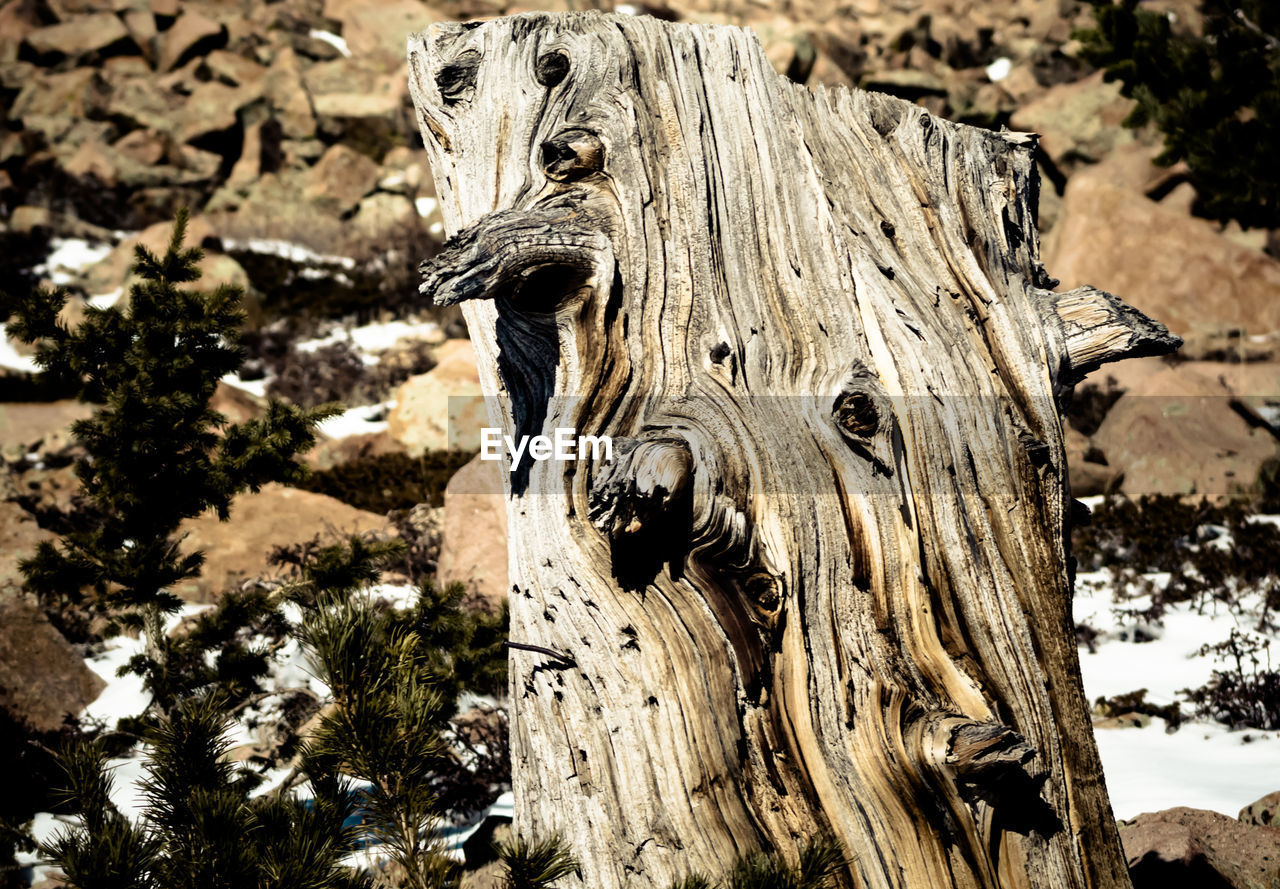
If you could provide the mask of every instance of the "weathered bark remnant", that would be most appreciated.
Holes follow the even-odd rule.
[[[540,836],[560,831],[583,861],[584,886],[665,886],[693,871],[719,876],[738,854],[759,848],[791,853],[815,833],[834,832],[849,853],[849,885],[873,887],[1116,887],[1129,885],[1082,692],[1070,610],[1069,499],[1060,412],[1074,382],[1105,361],[1174,349],[1178,340],[1110,295],[1089,288],[1058,295],[1036,258],[1034,137],[957,126],[883,94],[799,87],[774,74],[753,35],[733,28],[673,25],[645,17],[524,15],[475,25],[442,25],[410,39],[411,86],[452,242],[424,271],[424,292],[439,302],[463,302],[495,422],[513,436],[562,428],[614,438],[613,462],[527,462],[509,478],[512,640],[565,654],[555,659],[522,647],[512,651],[513,748],[518,829]]]

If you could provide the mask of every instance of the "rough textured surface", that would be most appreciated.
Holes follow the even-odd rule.
[[[456,473],[445,488],[441,546],[438,567],[438,580],[441,585],[459,582],[467,586],[470,594],[480,599],[490,608],[497,608],[508,599],[508,557],[505,500],[503,494],[502,469],[497,462],[481,461],[478,456]]]
[[[222,523],[211,513],[183,523],[179,533],[187,535],[182,542],[183,552],[204,551],[208,558],[200,577],[176,586],[173,591],[193,602],[212,602],[224,590],[238,588],[243,581],[269,573],[267,558],[274,547],[304,543],[317,536],[323,544],[341,542],[351,535],[371,532],[382,536],[395,533],[384,517],[353,508],[333,498],[272,483],[256,493],[242,494],[233,502],[230,522]]]
[[[1130,304],[1164,322],[1178,334],[1200,329],[1240,328],[1250,333],[1264,333],[1280,328],[1280,263],[1259,251],[1238,245],[1217,233],[1213,225],[1110,184],[1105,177],[1082,173],[1073,177],[1066,190],[1062,217],[1046,250],[1046,263],[1065,289],[1088,283],[1122,294]]]
[[[429,450],[455,449],[478,450],[480,428],[488,422],[474,355],[468,341],[452,340],[445,343],[437,354],[438,364],[431,371],[411,378],[400,386],[395,395],[396,404],[388,416],[388,434],[411,454],[417,455]]]
[[[562,653],[512,652],[512,744],[517,824],[537,837],[560,831],[582,861],[584,886],[665,886],[695,870],[718,878],[737,853],[759,847],[791,852],[809,836],[832,830],[850,855],[850,884],[871,887],[1123,887],[1129,882],[1097,761],[1068,612],[1064,446],[1056,397],[1091,366],[1177,341],[1101,292],[1077,293],[1060,314],[1037,260],[1031,137],[955,127],[900,99],[843,90],[809,92],[777,76],[756,41],[738,29],[671,26],[648,17],[516,17],[469,27],[440,25],[410,40],[411,86],[451,242],[424,271],[424,290],[439,303],[463,302],[494,419],[515,436],[566,427],[614,437],[614,461],[534,462],[507,476],[513,639]]]
[[[1280,809],[1280,791],[1276,791],[1265,796],[1243,808],[1237,817],[1239,821],[1256,826],[1280,827],[1280,818],[1276,817]],[[1276,863],[1279,868],[1280,863]]]
[[[1159,493],[1218,496],[1247,491],[1255,484],[1262,462],[1277,455],[1277,438],[1263,426],[1250,424],[1239,407],[1280,401],[1280,366],[1273,363],[1242,365],[1208,362],[1168,365],[1158,362],[1118,366],[1111,374],[1125,393],[1110,409],[1091,441],[1105,455],[1109,468],[1125,476],[1119,488],[1131,496]]]
[[[36,547],[42,542],[54,540],[55,535],[40,528],[35,519],[16,503],[0,500],[0,601],[10,600],[22,587],[24,580],[19,568],[19,562],[34,555]]]
[[[67,714],[76,714],[95,699],[105,685],[101,678],[88,669],[82,657],[33,605],[21,600],[0,600],[0,702],[0,706],[42,731],[57,729]]]
[[[1217,812],[1180,807],[1144,815],[1120,824],[1120,833],[1135,889],[1277,889],[1280,885],[1280,829],[1248,825]]]

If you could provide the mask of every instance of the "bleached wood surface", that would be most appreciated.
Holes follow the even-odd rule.
[[[564,653],[511,652],[516,829],[536,837],[560,832],[582,861],[585,887],[666,886],[694,871],[720,877],[738,854],[759,848],[792,853],[816,832],[834,832],[850,857],[848,884],[871,887],[1120,887],[1129,885],[1081,687],[1070,607],[1067,537],[1071,512],[1060,413],[1074,381],[1107,360],[1176,347],[1176,338],[1100,290],[1057,295],[1037,258],[1033,137],[957,126],[883,94],[797,87],[773,73],[753,35],[733,28],[672,25],[648,17],[526,15],[475,25],[441,25],[410,39],[411,86],[451,243],[424,271],[424,292],[441,302],[462,302],[496,423],[514,436],[563,428],[615,438],[612,464],[540,462],[508,478],[512,640]]]

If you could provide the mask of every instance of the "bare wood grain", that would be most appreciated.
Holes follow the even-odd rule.
[[[424,272],[424,293],[442,302],[462,300],[495,424],[516,435],[566,426],[619,443],[613,464],[536,462],[509,476],[512,637],[572,659],[555,662],[518,649],[511,654],[517,828],[537,836],[560,831],[583,861],[583,886],[665,886],[691,872],[721,875],[737,854],[761,848],[792,854],[816,832],[834,832],[849,853],[848,885],[872,887],[1121,887],[1129,885],[1091,730],[1072,630],[1067,544],[1070,515],[1060,402],[1077,378],[1104,361],[1176,346],[1164,330],[1098,290],[1056,296],[1038,258],[1032,137],[956,126],[887,95],[797,87],[774,74],[753,36],[733,28],[673,25],[645,17],[524,15],[475,25],[441,25],[410,39],[411,87],[452,243]]]

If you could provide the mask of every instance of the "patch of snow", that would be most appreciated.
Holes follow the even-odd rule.
[[[1280,732],[1232,731],[1218,724],[1186,723],[1176,732],[1167,734],[1161,719],[1143,728],[1103,729],[1095,732],[1115,817],[1123,819],[1180,805],[1221,812],[1234,818],[1239,810],[1280,784]]]
[[[75,273],[104,259],[114,248],[110,245],[92,243],[84,239],[72,238],[54,238],[49,242],[52,249],[45,261],[32,269],[37,275],[48,278],[54,286],[62,286],[72,282]]]
[[[385,416],[390,403],[374,405],[364,405],[350,409],[319,424],[318,430],[329,439],[338,439],[354,435],[380,433],[388,428],[387,420],[369,419],[375,416]]]
[[[420,216],[425,217],[429,216],[440,205],[436,198],[428,196],[423,196],[415,199],[415,205]]]
[[[435,222],[430,225],[428,229],[428,234],[438,237],[444,234],[444,227],[442,222]]]
[[[991,82],[999,82],[1008,76],[1011,70],[1012,64],[1011,60],[1006,57],[1001,57],[986,67],[986,74]]]
[[[417,337],[426,338],[438,332],[438,325],[432,321],[414,322],[398,321],[391,321],[382,323],[374,323],[354,328],[349,331],[350,339],[361,350],[367,352],[380,352],[389,349],[402,339]]]
[[[91,295],[87,300],[89,304],[98,309],[106,309],[112,307],[120,300],[124,293],[124,288],[121,287],[105,293],[96,295]]]
[[[313,263],[320,263],[336,265],[348,270],[355,269],[356,261],[349,257],[319,254],[302,245],[282,240],[252,238],[250,239],[223,239],[224,249],[228,251],[242,251],[274,256],[300,264]]]
[[[619,14],[630,15],[636,15],[640,14],[639,8],[631,4],[621,4],[615,6],[614,11]]]
[[[5,324],[0,323],[0,367],[31,373],[39,372],[40,368],[31,355],[19,354],[7,335]]]
[[[332,32],[316,29],[311,29],[308,34],[311,38],[321,40],[336,48],[344,57],[350,57],[351,55],[348,45],[344,38]]]
[[[376,584],[367,589],[366,594],[368,598],[382,601],[395,609],[402,610],[411,608],[418,598],[417,589],[411,584]]]
[[[248,381],[242,379],[237,375],[233,373],[223,377],[221,381],[231,386],[261,397],[266,397],[266,388],[268,381],[266,378]]]
[[[135,751],[131,757],[114,759],[107,761],[107,768],[113,779],[113,783],[110,797],[120,813],[136,823],[146,808],[146,801],[139,783],[147,776],[146,765],[146,748],[140,751]]]

